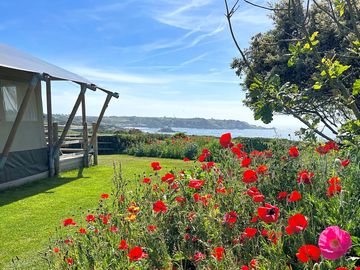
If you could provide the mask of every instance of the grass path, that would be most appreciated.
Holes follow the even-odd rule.
[[[20,187],[0,192],[0,269],[12,269],[11,260],[16,257],[20,259],[19,263],[21,269],[46,269],[40,258],[39,253],[45,249],[48,242],[54,233],[57,226],[61,226],[61,221],[65,218],[78,215],[81,211],[96,207],[100,194],[110,192],[113,173],[113,162],[122,164],[123,178],[134,179],[134,175],[151,172],[150,163],[155,160],[159,161],[165,170],[176,167],[180,168],[184,167],[184,162],[180,160],[153,158],[140,158],[124,155],[110,155],[108,156],[100,156],[100,166],[85,169],[83,178],[77,178],[77,171],[65,172],[60,177],[40,181]]]

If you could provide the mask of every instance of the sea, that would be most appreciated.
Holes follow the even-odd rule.
[[[176,132],[182,132],[188,135],[211,136],[220,137],[222,134],[230,132],[233,138],[238,137],[250,137],[273,138],[283,138],[293,140],[300,140],[299,136],[296,136],[295,133],[298,130],[295,128],[288,128],[280,129],[276,128],[268,129],[209,129],[187,128],[180,128],[172,127],[171,129],[175,131],[170,133],[168,132],[160,132],[158,128],[138,127],[126,127],[127,129],[132,128],[138,129],[144,132],[150,133],[167,134],[173,134]]]

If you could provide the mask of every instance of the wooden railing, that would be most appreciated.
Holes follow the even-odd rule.
[[[94,129],[96,132],[96,123],[93,123],[90,129],[86,128],[85,130],[82,126],[71,126],[63,142],[60,147],[59,159],[57,161],[55,158],[55,171],[58,171],[60,159],[70,155],[82,155],[84,158],[84,166],[87,167],[92,164],[90,164],[89,155],[92,155],[92,160],[93,165],[98,165],[98,151],[97,134],[95,134],[94,144],[92,145],[89,144],[91,139],[93,136]],[[64,129],[65,125],[58,125],[58,123],[53,123],[53,143],[56,144],[58,140]],[[49,142],[47,125],[45,125],[45,135],[47,143]]]

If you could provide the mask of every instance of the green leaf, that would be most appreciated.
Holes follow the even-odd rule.
[[[182,252],[179,252],[175,253],[173,258],[174,258],[175,261],[180,261],[186,258]]]
[[[295,62],[295,59],[293,55],[292,57],[290,57],[287,63],[288,67],[290,67],[294,66]]]
[[[319,42],[319,40],[314,40],[316,41],[311,42],[313,46],[317,45]]]
[[[250,86],[250,91],[251,91],[255,90],[259,88],[259,85],[256,83],[252,83]]]
[[[311,35],[310,40],[310,41],[314,41],[317,36],[319,32],[317,31],[316,31]]]
[[[349,65],[343,65],[339,63],[337,69],[337,75],[340,75],[352,66]]]
[[[307,43],[302,47],[305,49],[310,49],[310,45],[311,44]]]
[[[352,93],[354,96],[359,94],[360,92],[360,79],[358,79],[354,82],[353,86]]]
[[[320,90],[322,88],[322,84],[320,82],[316,82],[313,86],[313,89],[316,90]]]
[[[294,54],[295,54],[297,50],[295,46],[293,44],[289,44],[289,51]]]

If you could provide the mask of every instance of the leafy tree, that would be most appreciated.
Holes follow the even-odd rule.
[[[274,29],[256,35],[252,38],[249,49],[242,50],[237,41],[232,26],[231,18],[239,7],[237,0],[231,7],[225,0],[226,12],[231,34],[242,57],[234,59],[231,66],[239,77],[243,76],[244,80],[242,86],[246,93],[245,104],[253,110],[255,119],[260,119],[265,123],[270,123],[275,113],[291,115],[303,122],[309,129],[301,131],[308,135],[318,134],[325,138],[330,139],[320,128],[325,127],[336,135],[354,139],[356,134],[360,134],[360,13],[360,2],[355,0],[309,0],[305,2],[298,0],[282,0],[269,7],[261,6],[252,3],[247,0],[243,1],[261,8],[272,10],[271,17],[274,23]]]

